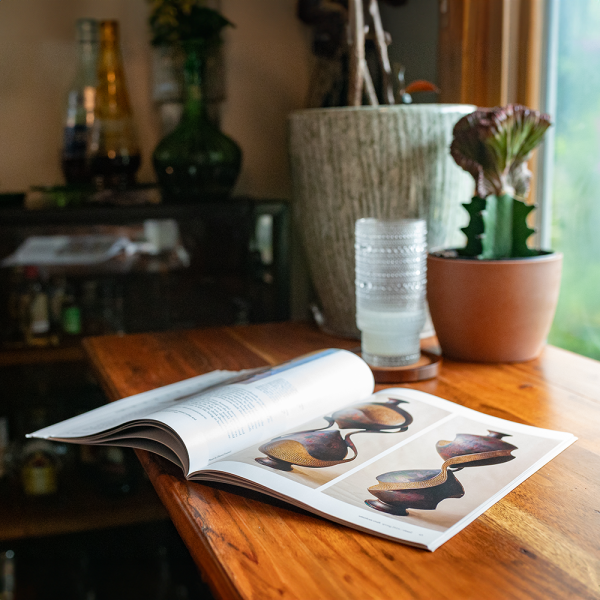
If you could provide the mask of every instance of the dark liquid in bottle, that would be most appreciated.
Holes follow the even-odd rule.
[[[77,124],[77,125],[65,127],[64,132],[62,156],[62,170],[67,184],[82,184],[91,183],[91,178],[87,156],[89,134],[89,130],[85,125]]]
[[[92,177],[96,185],[101,188],[117,188],[122,189],[135,184],[135,174],[139,168],[141,161],[140,154],[128,156],[116,156],[114,159],[107,156],[97,156],[92,159],[90,167]]]
[[[63,174],[67,183],[70,184],[80,184],[91,183],[91,178],[88,163],[85,157],[79,158],[63,158],[61,164]]]

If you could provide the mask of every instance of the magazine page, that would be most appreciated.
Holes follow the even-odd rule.
[[[28,436],[84,443],[102,443],[142,447],[141,438],[154,441],[171,450],[157,452],[163,456],[175,454],[186,475],[226,456],[322,414],[323,410],[331,411],[369,396],[374,388],[373,376],[367,364],[354,354],[345,350],[329,349],[306,355],[272,368],[264,368],[242,373],[219,371],[124,399],[36,432]]]
[[[108,404],[27,435],[29,437],[48,439],[60,439],[66,441],[70,439],[83,443],[102,433],[113,430],[148,416],[162,409],[175,405],[188,397],[192,397],[214,386],[222,385],[239,377],[242,372],[221,370],[212,372],[125,398]]]
[[[371,394],[374,388],[373,375],[367,364],[355,354],[345,350],[328,349],[306,355],[259,373],[242,381],[211,390],[198,396],[189,398],[169,408],[153,414],[149,418],[171,427],[180,437],[188,451],[189,464],[185,474],[192,473],[228,456],[316,417],[326,411],[334,411],[348,404],[357,402]]]
[[[416,390],[396,388],[381,391],[357,405],[314,419],[275,438],[270,438],[212,465],[211,470],[198,473],[194,478],[234,483],[265,492],[336,521],[392,539],[434,550],[577,439],[571,434],[540,429],[488,416]]]

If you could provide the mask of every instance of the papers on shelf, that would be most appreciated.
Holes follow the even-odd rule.
[[[110,260],[122,252],[127,253],[135,253],[135,245],[126,237],[106,235],[87,234],[85,235],[67,235],[33,236],[26,239],[13,254],[2,261],[2,266],[67,266],[100,264]]]

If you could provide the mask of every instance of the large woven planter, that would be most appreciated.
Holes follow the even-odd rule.
[[[444,105],[430,104],[371,107],[355,107],[303,110],[290,116],[290,150],[295,214],[308,259],[311,276],[321,304],[325,330],[343,336],[358,337],[355,321],[354,258],[354,225],[356,220],[364,217],[387,218],[427,218],[429,248],[452,247],[461,243],[460,226],[465,223],[465,213],[460,204],[468,201],[473,191],[472,177],[455,164],[449,153],[453,126],[464,115],[476,109],[469,105]]]

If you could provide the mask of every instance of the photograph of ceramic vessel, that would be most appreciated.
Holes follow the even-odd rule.
[[[291,471],[293,465],[312,468],[324,468],[355,460],[359,454],[350,436],[361,433],[396,433],[405,432],[413,421],[412,414],[399,407],[399,404],[408,402],[398,399],[389,399],[385,402],[375,402],[365,403],[341,410],[323,418],[329,423],[323,428],[298,432],[275,438],[259,447],[259,451],[267,456],[255,458],[258,463],[278,470]],[[335,424],[341,429],[356,429],[344,437],[338,429],[330,429]],[[347,459],[350,451],[355,454]]]
[[[502,433],[488,430],[489,434],[488,436],[466,434],[457,434],[453,441],[440,440],[436,445],[436,449],[438,453],[444,460],[448,460],[458,456],[464,456],[485,453],[494,453],[494,455],[481,460],[470,460],[459,466],[454,466],[454,471],[467,467],[483,466],[502,463],[510,461],[516,457],[510,453],[518,448],[517,447],[501,439],[504,437],[511,437],[510,434]]]
[[[340,429],[360,429],[374,431],[398,430],[398,432],[406,431],[408,427],[413,421],[412,415],[406,411],[399,407],[400,404],[407,404],[408,402],[404,400],[388,398],[386,402],[374,402],[366,403],[343,409],[334,413],[331,417],[331,423],[335,422]]]
[[[352,433],[347,434],[344,439],[338,430],[311,430],[300,432],[277,438],[259,447],[259,451],[268,456],[255,459],[258,463],[278,470],[291,471],[293,465],[314,468],[322,468],[353,461],[358,455],[356,448],[350,437]],[[349,458],[346,458],[350,449],[355,454]]]
[[[432,480],[441,474],[442,470],[406,470],[386,473],[377,477],[379,484],[369,488],[369,492],[378,498],[378,500],[365,500],[367,505],[380,511],[399,516],[408,516],[407,508],[413,508],[427,510],[435,510],[439,502],[448,498],[461,498],[464,494],[464,488],[451,471],[448,471],[446,479],[443,483],[430,487],[419,487],[419,484]],[[402,485],[411,485],[405,489],[402,489]]]
[[[440,501],[449,498],[461,498],[465,493],[462,485],[453,473],[469,466],[486,466],[508,462],[516,457],[510,453],[519,448],[500,439],[509,435],[488,430],[490,435],[456,434],[454,441],[439,440],[436,445],[436,451],[445,460],[440,470],[413,470],[395,471],[376,476],[378,484],[368,488],[369,492],[378,498],[378,501],[365,500],[365,504],[377,510],[399,516],[408,516],[407,509],[412,508],[426,510],[435,510]]]

